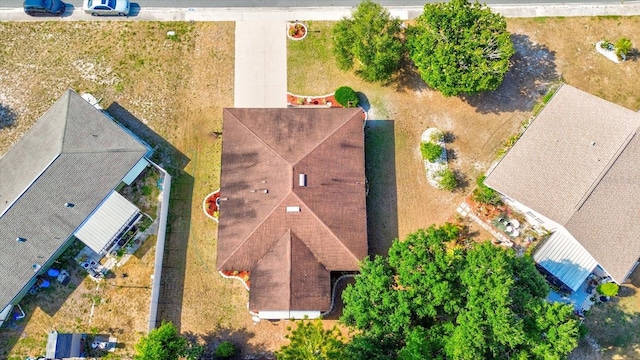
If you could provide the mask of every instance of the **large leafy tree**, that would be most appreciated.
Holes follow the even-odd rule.
[[[579,323],[570,305],[547,303],[545,298],[549,290],[545,281],[535,268],[530,257],[516,257],[513,253],[486,243],[466,248],[457,244],[459,229],[451,224],[438,227],[433,226],[409,235],[405,241],[395,241],[389,251],[389,257],[363,261],[360,276],[343,293],[344,307],[342,321],[359,330],[347,346],[347,351],[351,358],[444,359],[561,359],[576,346],[579,336]]]
[[[354,67],[354,62],[357,62],[356,73],[367,81],[387,81],[399,67],[404,54],[404,47],[401,37],[402,32],[399,20],[391,17],[388,11],[380,5],[367,0],[358,5],[351,18],[344,18],[337,23],[333,29],[333,51],[340,69],[349,70]]]
[[[509,68],[510,57],[515,53],[504,18],[498,14],[492,13],[488,7],[475,3],[470,3],[466,0],[452,0],[447,3],[426,4],[422,15],[418,17],[414,25],[408,31],[407,40],[410,57],[417,67],[423,80],[430,86],[438,90],[445,96],[454,96],[460,94],[470,94],[497,89]]]
[[[161,326],[149,332],[146,336],[142,337],[135,346],[137,354],[134,357],[135,360],[174,360],[182,358],[193,359],[198,359],[203,351],[202,346],[195,344],[190,344],[188,340],[180,335],[174,325],[170,322],[163,322]]]
[[[335,326],[331,329],[325,330],[321,320],[317,319],[312,321],[306,319],[296,323],[297,325],[295,329],[288,328],[292,331],[287,337],[291,342],[287,345],[282,347],[276,354],[278,360],[320,360],[343,359],[344,344],[340,332]]]

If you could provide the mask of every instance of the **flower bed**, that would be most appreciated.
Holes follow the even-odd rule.
[[[212,219],[218,223],[219,209],[219,205],[220,191],[219,189],[211,193],[206,196],[203,202],[203,210],[206,216]]]
[[[429,128],[423,132],[421,139],[421,143],[433,143],[439,145],[442,149],[441,155],[433,162],[423,158],[423,160],[427,179],[430,185],[441,190],[441,173],[448,168],[446,151],[442,133],[439,129],[433,128]]]
[[[250,287],[250,271],[221,271],[219,272],[224,278],[234,279],[238,280],[242,282],[247,291],[249,291]]]
[[[599,41],[595,45],[597,52],[604,56],[608,59],[616,63],[620,63],[621,62],[616,52],[616,48],[611,43],[603,41]],[[623,62],[626,58],[624,54],[621,55]]]
[[[293,22],[295,23],[289,23],[287,29],[287,35],[289,39],[296,40],[300,40],[304,39],[307,35],[308,32],[305,24],[297,22]]]
[[[305,106],[323,106],[335,108],[341,108],[342,106],[335,100],[334,93],[318,96],[310,96],[296,95],[291,93],[287,93],[287,102],[290,107]]]

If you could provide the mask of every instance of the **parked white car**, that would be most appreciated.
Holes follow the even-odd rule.
[[[130,8],[129,0],[83,0],[83,10],[93,16],[109,15],[128,16]]]

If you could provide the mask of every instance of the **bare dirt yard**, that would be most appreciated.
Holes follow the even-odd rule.
[[[240,345],[243,355],[272,352],[285,343],[287,321],[252,323],[246,309],[248,294],[238,282],[221,278],[215,270],[216,224],[201,211],[204,197],[219,187],[222,107],[233,107],[234,24],[228,23],[66,22],[0,23],[0,154],[4,153],[67,88],[94,94],[113,115],[157,148],[156,159],[174,175],[159,318],[175,322],[181,332],[203,343],[211,350],[222,340],[230,339]],[[330,52],[329,23],[309,22],[309,36],[301,42],[289,41],[288,83],[290,92],[307,95],[332,93],[338,86],[349,85],[364,95],[371,120],[366,129],[369,187],[369,228],[371,251],[384,254],[392,240],[422,227],[452,219],[455,209],[472,187],[473,180],[490,166],[504,139],[515,133],[550,84],[560,80],[632,109],[640,108],[640,73],[636,56],[622,64],[615,64],[596,53],[592,45],[601,38],[629,37],[638,46],[639,18],[508,19],[517,50],[510,73],[498,92],[464,98],[446,98],[427,88],[410,65],[388,85],[362,83],[354,74],[337,71]],[[154,251],[151,241],[148,249],[126,269],[131,282],[98,289],[78,274],[76,288],[68,288],[62,297],[46,294],[46,299],[58,299],[54,307],[35,301],[28,306],[28,316],[18,328],[0,330],[0,357],[20,359],[44,353],[45,334],[51,330],[115,334],[121,343],[116,358],[131,358],[135,343],[146,330],[148,311],[148,288]],[[426,181],[418,149],[420,133],[433,125],[447,132],[452,166],[464,181],[460,190],[450,193],[431,188]],[[634,354],[635,338],[607,350],[603,358],[615,358],[613,354]],[[89,322],[91,303],[101,297]],[[167,30],[176,31],[177,37],[167,38]],[[637,301],[636,294],[623,299]]]

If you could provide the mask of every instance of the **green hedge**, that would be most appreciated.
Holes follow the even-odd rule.
[[[338,88],[335,92],[334,96],[337,102],[344,107],[357,107],[359,103],[358,97],[355,92],[351,87],[343,86]]]

